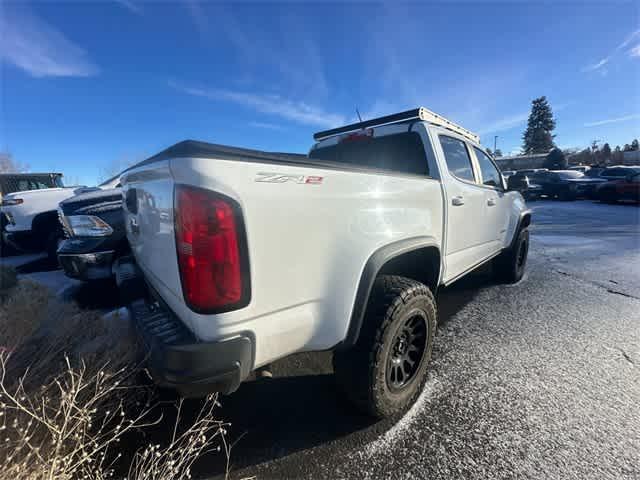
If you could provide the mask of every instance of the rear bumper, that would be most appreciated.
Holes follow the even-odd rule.
[[[170,312],[157,302],[151,303],[144,300],[135,300],[129,307],[130,316],[146,349],[146,360],[152,377],[157,384],[176,390],[185,397],[201,397],[213,392],[227,394],[235,391],[252,370],[253,350],[253,341],[247,336],[240,335],[226,340],[211,342],[199,342],[187,328]]]

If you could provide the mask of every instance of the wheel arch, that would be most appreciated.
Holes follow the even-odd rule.
[[[43,243],[46,242],[50,233],[57,229],[61,229],[61,226],[59,222],[57,211],[53,210],[40,213],[35,216],[32,222],[32,231],[36,237],[41,239]]]
[[[421,236],[395,242],[384,246],[374,252],[367,260],[361,274],[352,310],[346,337],[338,348],[345,349],[353,346],[357,342],[364,320],[367,305],[375,279],[381,274],[390,274],[404,276],[421,282],[427,285],[435,295],[437,289],[440,282],[442,259],[439,245],[434,237],[426,236]]]
[[[513,248],[518,237],[519,232],[524,228],[530,227],[532,216],[532,209],[528,209],[521,212],[518,219],[510,242],[509,243],[508,248]]]

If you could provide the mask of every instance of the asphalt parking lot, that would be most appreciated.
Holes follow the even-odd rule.
[[[440,320],[428,384],[416,405],[402,417],[376,422],[357,413],[335,389],[329,353],[296,355],[274,365],[274,378],[246,382],[233,396],[223,397],[219,416],[230,423],[232,478],[511,478],[640,478],[640,208],[635,205],[607,205],[585,201],[571,202],[531,202],[534,214],[528,272],[520,284],[508,286],[493,284],[486,268],[439,293]],[[111,296],[102,289],[97,292],[72,282],[63,284],[61,271],[32,272],[24,274],[58,287],[60,293],[93,308],[110,308]],[[219,453],[209,455],[197,466],[199,476],[222,476],[225,464]]]
[[[428,385],[415,407],[401,418],[376,423],[360,415],[343,402],[333,383],[329,354],[299,355],[276,364],[273,379],[264,379],[243,385],[235,395],[223,399],[222,416],[233,424],[231,432],[238,440],[232,452],[233,477],[284,478],[594,478],[605,479],[640,478],[640,208],[634,205],[606,205],[589,202],[561,202],[544,201],[531,203],[534,213],[530,261],[526,278],[515,286],[494,285],[484,270],[439,293],[440,321]]]

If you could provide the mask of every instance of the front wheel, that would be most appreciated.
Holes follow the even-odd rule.
[[[45,248],[49,261],[53,264],[58,265],[57,251],[60,245],[64,241],[64,237],[61,231],[58,231],[56,228],[56,231],[50,233],[45,243]]]
[[[413,404],[423,390],[427,377],[427,367],[430,359],[437,320],[435,301],[431,292],[424,284],[404,277],[389,275],[382,275],[374,282],[361,331],[356,345],[349,350],[335,352],[333,358],[334,370],[339,384],[351,401],[363,411],[380,419],[406,410]]]
[[[499,281],[506,283],[515,283],[522,279],[525,269],[528,255],[529,245],[529,230],[524,227],[518,234],[515,244],[510,248],[504,251],[497,257],[493,260],[493,268],[494,274]]]

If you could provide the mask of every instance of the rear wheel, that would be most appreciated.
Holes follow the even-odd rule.
[[[514,245],[500,254],[493,262],[493,271],[496,278],[500,281],[506,283],[515,283],[522,279],[525,269],[528,255],[529,245],[529,230],[525,228],[518,233],[518,237]]]
[[[401,276],[383,275],[376,280],[371,293],[359,339],[354,347],[347,351],[334,352],[334,369],[338,382],[350,400],[363,411],[376,417],[385,417],[405,410],[413,404],[423,389],[427,376],[427,368],[431,354],[437,319],[435,302],[431,291],[422,283]]]

